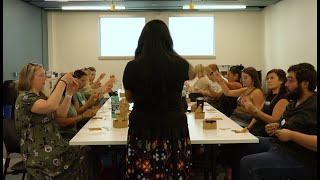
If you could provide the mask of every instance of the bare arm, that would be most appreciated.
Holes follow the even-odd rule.
[[[215,99],[219,99],[220,97],[223,93],[222,92],[218,93],[209,88],[208,91],[205,92],[204,95],[211,97]]]
[[[57,109],[56,112],[56,116],[59,117],[67,117],[68,110],[71,104],[71,101],[72,95],[68,95],[64,97],[63,101]]]
[[[233,90],[242,88],[242,87],[241,83],[237,82],[226,82],[225,80],[225,83],[230,90]]]
[[[241,95],[247,88],[245,87],[238,89],[231,90],[227,85],[225,80],[222,78],[220,73],[216,72],[212,72],[208,74],[208,78],[212,81],[216,81],[221,87],[223,92],[226,96],[237,97],[241,96]]]
[[[253,91],[250,97],[252,100],[252,102],[255,107],[259,107],[261,109],[263,105],[265,99],[264,98],[263,92],[259,89],[257,89]]]
[[[310,150],[317,152],[317,136],[315,135],[310,135],[287,129],[278,129],[280,130],[276,130],[275,133],[276,137],[281,141],[285,142],[290,141],[292,141]]]
[[[69,108],[71,104],[72,95],[75,93],[78,88],[78,83],[69,83],[66,88],[66,95],[63,100],[63,101],[60,105],[56,111],[56,117],[67,117],[67,115]]]
[[[295,131],[291,131],[291,137],[292,141],[293,141],[302,146],[310,150],[317,152],[317,136],[315,135],[311,135],[305,134]]]
[[[93,100],[89,99],[83,106],[80,106],[79,102],[75,102],[74,105],[77,112],[77,113],[81,114],[82,113],[88,109],[93,106],[96,101],[97,100]]]
[[[56,87],[52,93],[47,100],[41,99],[37,100],[33,105],[31,109],[31,112],[38,114],[45,114],[56,111],[58,108],[63,92],[66,86],[66,83],[76,82],[72,76],[71,74],[65,74],[58,83]]]
[[[256,123],[256,119],[254,118],[252,118],[252,119],[247,127],[249,129]]]
[[[98,77],[96,81],[92,82],[95,84],[101,83],[99,82],[104,78],[106,74],[105,73],[101,73],[99,77]]]
[[[272,115],[269,115],[265,113],[257,108],[256,107],[254,111],[253,109],[253,113],[262,120],[266,122],[267,123],[271,123],[279,121],[279,120],[284,112],[288,103],[288,100],[286,99],[282,99],[277,102],[278,103],[274,106],[273,110]]]
[[[230,90],[225,83],[223,83],[219,82],[220,85],[224,94],[227,96],[233,97],[237,97],[241,96],[241,94],[248,88],[244,87],[239,89]]]
[[[74,124],[78,122],[78,121],[85,120],[92,117],[96,114],[97,110],[98,109],[89,109],[87,110],[83,113],[79,115],[72,117],[62,117],[56,118],[57,122],[58,122],[59,126],[64,127],[66,127],[72,124]]]

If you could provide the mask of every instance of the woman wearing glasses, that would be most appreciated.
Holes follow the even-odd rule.
[[[77,83],[71,74],[66,74],[61,78],[52,94],[48,98],[42,93],[45,83],[46,78],[44,68],[38,64],[30,63],[23,67],[20,73],[18,85],[19,95],[16,101],[15,110],[15,122],[18,134],[20,137],[20,144],[22,156],[28,173],[28,179],[74,179],[78,177],[81,179],[91,179],[87,172],[89,168],[84,166],[86,160],[84,150],[77,147],[73,147],[69,146],[67,141],[64,141],[59,132],[56,121],[54,121],[54,117],[66,117],[71,101],[71,97],[77,86]],[[66,95],[60,104],[62,94],[66,88]]]

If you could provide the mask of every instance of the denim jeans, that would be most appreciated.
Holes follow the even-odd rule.
[[[280,150],[276,147],[272,147],[267,151],[263,152],[249,155],[243,157],[240,162],[240,180],[258,180],[262,179],[264,180],[293,179],[317,179],[316,171],[316,167],[311,169],[307,167],[303,164],[296,160],[296,158],[287,153]]]
[[[221,146],[222,153],[222,157],[221,158],[227,161],[227,163],[231,166],[232,170],[232,179],[234,180],[238,180],[240,176],[240,171],[239,173],[240,167],[240,162],[241,158],[247,155],[263,152],[268,151],[272,145],[272,142],[271,142],[273,138],[269,137],[258,137],[259,139],[259,143],[257,144],[235,144],[225,145]]]

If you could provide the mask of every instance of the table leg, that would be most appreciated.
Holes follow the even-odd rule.
[[[216,144],[210,144],[212,145],[208,145],[210,157],[211,161],[210,161],[211,177],[212,180],[216,180],[216,164],[218,152],[218,145]]]

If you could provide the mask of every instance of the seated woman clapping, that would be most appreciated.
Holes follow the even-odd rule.
[[[220,73],[216,72],[211,72],[208,77],[211,80],[217,81],[220,85],[223,91],[223,92],[226,96],[237,97],[238,97],[236,110],[235,109],[230,118],[243,127],[247,127],[252,118],[252,116],[249,111],[246,110],[241,102],[241,99],[246,97],[249,98],[252,103],[255,107],[260,108],[262,107],[264,101],[264,97],[263,93],[261,89],[261,84],[256,69],[252,67],[248,67],[243,70],[241,75],[242,81],[244,87],[239,89],[234,90],[230,90],[229,88],[224,82],[222,78]]]
[[[285,86],[286,78],[286,72],[281,69],[271,69],[267,74],[266,81],[269,92],[268,93],[262,109],[260,109],[254,106],[251,101],[247,99],[243,99],[243,103],[246,110],[251,113],[255,117],[251,121],[247,128],[248,128],[251,133],[257,136],[269,136],[265,131],[265,124],[271,123],[278,122],[280,118],[285,110],[288,103],[287,96],[287,90]]]
[[[101,81],[105,76],[106,75],[105,73],[101,73],[99,77],[95,80],[96,75],[96,71],[94,67],[91,67],[82,69],[88,76],[89,77],[89,81],[86,83],[85,87],[82,88],[81,91],[87,99],[88,99],[95,89],[102,87],[101,86]]]
[[[74,105],[77,112],[78,113],[82,113],[86,110],[94,106],[96,102],[99,98],[100,95],[101,97],[101,94],[94,92],[93,95],[92,93],[88,99],[81,93],[81,89],[85,86],[88,81],[88,77],[86,73],[82,70],[77,70],[73,73],[73,77],[77,79],[79,85],[78,89],[79,89],[73,96]]]
[[[96,177],[88,177],[88,171],[91,167],[85,166],[86,156],[86,152],[76,146],[69,146],[67,141],[62,138],[60,133],[56,127],[57,123],[54,119],[54,117],[66,117],[69,108],[71,97],[66,95],[61,102],[63,92],[67,87],[68,94],[78,82],[68,73],[63,76],[50,96],[46,97],[42,92],[44,87],[46,78],[44,69],[40,64],[29,63],[21,69],[18,87],[19,95],[16,101],[15,110],[15,123],[20,141],[21,152],[23,161],[28,173],[28,179],[79,179],[80,177],[83,179],[92,179]]]
[[[70,141],[72,138],[78,131],[76,127],[77,123],[84,120],[88,120],[89,119],[95,115],[98,109],[99,108],[93,108],[87,109],[83,112],[81,113],[77,113],[77,112],[74,105],[75,101],[73,100],[72,99],[67,112],[67,115],[62,117],[56,116],[55,119],[57,122],[59,126],[59,130],[61,135],[65,140]],[[71,98],[78,90],[79,85],[77,84],[73,86],[68,86],[64,92],[62,98],[67,97]],[[53,92],[56,87],[57,87],[58,83],[54,86]],[[58,81],[59,82],[60,78]]]

